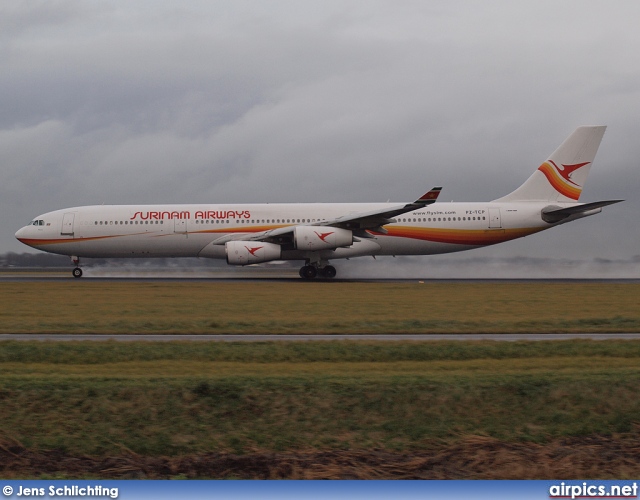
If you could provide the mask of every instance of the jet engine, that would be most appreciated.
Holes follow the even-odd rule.
[[[243,265],[259,263],[280,259],[281,255],[281,249],[280,245],[264,242],[242,241],[230,241],[225,244],[227,263],[231,265]]]
[[[294,243],[296,248],[300,250],[314,250],[334,249],[341,247],[347,247],[352,245],[353,241],[352,231],[346,229],[324,226],[296,226],[294,229]]]

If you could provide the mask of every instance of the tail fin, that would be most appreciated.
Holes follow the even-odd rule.
[[[591,166],[607,126],[578,127],[524,183],[513,192],[495,201],[504,201],[508,202],[521,201],[539,201],[576,202],[579,198]]]

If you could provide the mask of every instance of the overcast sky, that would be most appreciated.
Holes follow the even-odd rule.
[[[603,213],[544,233],[469,254],[478,256],[631,259],[640,253],[639,215],[640,81],[640,3],[592,1],[326,1],[132,1],[36,1],[0,2],[0,253],[31,251],[14,239],[14,232],[42,212],[86,204],[411,201],[434,185],[443,185],[442,201],[479,201],[495,199],[517,188],[578,125],[609,125],[580,201],[625,198],[625,203],[606,208]]]

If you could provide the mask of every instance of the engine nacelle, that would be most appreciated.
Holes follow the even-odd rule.
[[[264,242],[240,241],[230,241],[225,244],[225,248],[227,257],[227,263],[233,265],[243,265],[259,263],[280,259],[281,255],[281,249],[280,245]]]
[[[325,226],[296,226],[294,229],[294,243],[296,248],[300,250],[320,250],[351,246],[353,242],[353,238],[352,231],[350,230]]]

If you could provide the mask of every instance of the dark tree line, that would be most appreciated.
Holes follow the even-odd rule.
[[[69,257],[44,253],[38,253],[34,254],[30,253],[18,253],[10,252],[5,254],[0,255],[0,267],[67,267],[71,266]]]
[[[108,259],[98,259],[82,258],[82,265],[88,267],[102,265],[107,265],[112,267],[127,266],[143,267],[147,266],[158,267],[217,267],[227,265],[222,261],[218,261],[209,259],[187,258],[174,259],[168,258],[130,258]],[[0,254],[0,268],[69,268],[73,267],[70,257],[46,253],[18,253],[11,252],[4,254]]]

